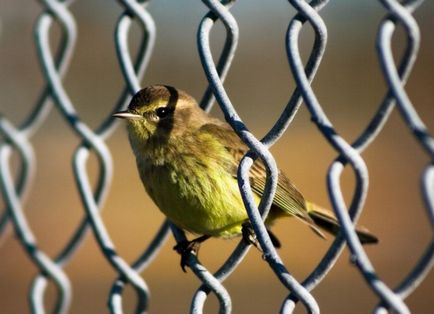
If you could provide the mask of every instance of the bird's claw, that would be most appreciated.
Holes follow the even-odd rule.
[[[199,237],[190,241],[187,240],[181,241],[176,245],[172,248],[176,251],[181,255],[181,262],[180,262],[183,272],[187,272],[186,271],[185,267],[190,265],[188,263],[189,261],[188,260],[191,254],[197,257],[200,246],[200,244],[210,238],[210,236],[208,235],[203,235]]]
[[[186,272],[186,266],[189,266],[188,260],[191,253],[192,254],[196,257],[200,246],[200,245],[201,244],[196,241],[189,241],[185,240],[180,242],[176,245],[175,245],[173,249],[179,254],[181,255],[181,260],[180,264],[183,271],[184,272]]]
[[[262,250],[257,239],[257,237],[250,222],[245,222],[242,226],[242,235],[243,239],[247,244],[255,246],[261,253],[262,251]]]

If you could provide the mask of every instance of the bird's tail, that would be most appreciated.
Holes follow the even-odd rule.
[[[334,214],[330,211],[312,203],[306,202],[306,207],[308,211],[308,214],[315,224],[323,230],[332,234],[335,235],[339,232],[340,228],[338,221]],[[373,244],[378,243],[378,238],[367,230],[364,226],[361,226],[356,227],[356,232],[362,244]],[[319,232],[314,229],[317,233]]]

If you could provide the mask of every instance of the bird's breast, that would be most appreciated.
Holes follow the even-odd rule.
[[[148,193],[162,212],[179,227],[195,233],[216,236],[230,237],[241,232],[241,225],[247,218],[247,214],[243,205],[236,180],[221,161],[212,159],[206,161],[200,160],[189,154],[185,155],[179,154],[175,162],[155,163],[149,160],[138,159],[138,165],[141,179]]]

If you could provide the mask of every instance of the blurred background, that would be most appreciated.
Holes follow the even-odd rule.
[[[380,244],[366,249],[380,277],[392,287],[396,286],[413,267],[432,238],[432,230],[427,218],[420,191],[420,174],[430,160],[412,136],[399,114],[395,111],[376,140],[362,155],[369,168],[370,186],[366,205],[360,221],[380,238]],[[320,12],[328,28],[329,39],[326,52],[313,86],[320,102],[339,133],[349,142],[353,141],[368,123],[386,92],[386,86],[379,67],[375,46],[376,32],[385,12],[378,2],[338,0],[331,3]],[[232,9],[241,29],[239,47],[225,86],[238,112],[255,135],[262,137],[273,124],[286,104],[295,87],[285,54],[284,37],[289,21],[295,12],[286,1],[239,0]],[[40,247],[51,256],[56,256],[66,243],[84,214],[72,173],[72,153],[80,142],[55,109],[32,139],[37,158],[37,173],[25,210]],[[81,117],[92,127],[96,127],[111,111],[124,84],[115,54],[113,38],[115,23],[123,9],[114,1],[90,0],[73,3],[71,10],[77,21],[79,37],[73,59],[65,79],[65,86]],[[34,46],[32,28],[41,8],[37,1],[0,1],[0,111],[18,126],[29,114],[44,83]],[[157,43],[143,85],[162,83],[180,87],[200,99],[206,87],[206,80],[199,62],[195,38],[198,25],[207,10],[201,2],[194,0],[160,0],[151,2],[148,7],[157,24]],[[140,255],[163,221],[163,216],[151,202],[141,186],[124,128],[120,127],[107,142],[113,154],[115,173],[108,199],[104,207],[103,218],[119,253],[130,262]],[[307,198],[330,208],[325,181],[327,170],[336,154],[311,122],[307,110],[303,106],[283,137],[272,149],[280,168],[288,175]],[[71,313],[107,313],[107,295],[116,274],[102,256],[92,234],[90,234],[65,270],[72,281],[74,297]],[[225,284],[232,297],[234,313],[276,313],[287,293],[256,250],[251,250],[245,260]],[[190,271],[184,275],[179,266],[179,257],[172,249],[174,241],[171,237],[157,258],[142,274],[151,289],[150,313],[188,313],[192,295],[200,283]],[[313,293],[324,313],[370,313],[378,300],[351,263],[346,249],[334,268]],[[421,29],[422,41],[418,59],[406,88],[411,100],[433,134],[434,112],[433,100],[434,72],[433,1],[426,1],[414,14]],[[28,313],[27,290],[37,271],[11,233],[0,245],[0,311],[5,314]],[[303,225],[287,218],[273,228],[283,244],[280,254],[290,272],[299,280],[304,279],[317,264],[332,242],[320,239]],[[216,270],[239,241],[210,240],[202,246],[200,259],[211,270]],[[432,272],[406,301],[413,313],[432,313],[434,278]],[[341,182],[347,201],[351,199],[354,180],[352,170],[346,169]],[[307,26],[302,30],[301,47],[305,58],[312,44],[312,30]],[[219,53],[224,37],[223,27],[219,24],[212,35],[214,55]],[[394,38],[395,60],[399,58],[406,40],[399,28]],[[130,313],[136,302],[134,292],[127,288],[125,307]],[[211,296],[206,306],[206,313],[216,313],[217,301]],[[51,307],[55,289],[50,287],[46,303]],[[131,46],[135,47],[139,32],[131,35]],[[91,159],[89,171],[95,175],[96,161]],[[212,114],[222,117],[217,105]],[[300,305],[295,312],[304,313]]]

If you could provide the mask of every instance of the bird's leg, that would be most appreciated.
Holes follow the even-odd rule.
[[[178,244],[174,246],[174,250],[181,255],[181,260],[180,264],[183,271],[186,272],[186,271],[185,267],[188,266],[188,258],[190,253],[194,254],[196,256],[198,255],[199,247],[200,249],[200,244],[210,238],[210,236],[208,235],[204,235],[189,241],[187,240],[179,242]]]
[[[256,235],[250,222],[245,222],[242,226],[242,234],[243,238],[246,243],[254,245],[258,250],[262,252],[262,250],[259,245]],[[278,238],[277,238],[268,228],[266,229],[272,243],[275,248],[280,248],[281,244]]]
[[[251,221],[248,221],[242,224],[242,235],[243,239],[246,243],[250,245],[254,245],[261,253],[262,251],[253,228],[250,222]]]

